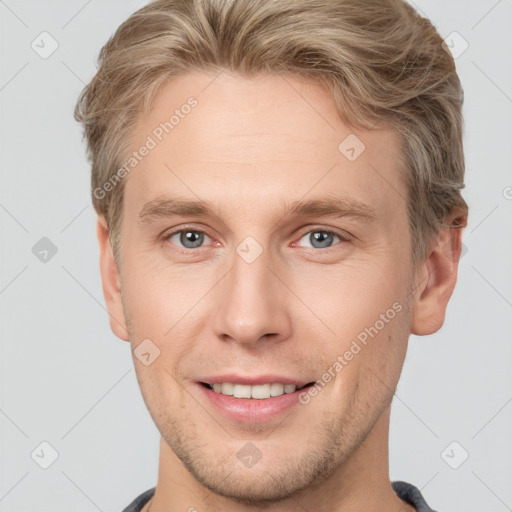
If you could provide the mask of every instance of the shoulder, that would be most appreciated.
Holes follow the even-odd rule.
[[[392,482],[393,491],[395,491],[399,498],[416,508],[416,512],[437,512],[431,508],[426,502],[419,489],[413,485],[403,481],[396,481]]]
[[[139,512],[144,506],[153,496],[156,488],[154,486],[140,495],[131,502],[122,512]]]

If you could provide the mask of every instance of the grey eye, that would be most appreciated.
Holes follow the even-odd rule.
[[[312,231],[303,236],[300,240],[306,239],[310,245],[309,246],[316,249],[327,248],[331,246],[335,238],[341,239],[338,235],[332,232],[324,230],[315,230],[317,231]]]
[[[203,244],[206,235],[202,232],[193,230],[181,230],[173,234],[169,237],[169,241],[176,244],[188,249],[193,249],[199,247]],[[175,241],[175,237],[178,237],[179,244]]]

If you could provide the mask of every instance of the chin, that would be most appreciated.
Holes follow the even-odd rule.
[[[176,453],[190,474],[203,486],[215,494],[244,505],[263,508],[297,497],[303,490],[312,488],[329,478],[339,463],[332,446],[312,451],[282,450],[287,456],[276,457],[272,450],[263,448],[262,458],[252,467],[245,467],[236,457],[235,451],[232,456],[227,454],[230,450],[213,454],[204,444],[200,447],[196,445],[193,451],[183,449],[185,445],[181,444]]]
[[[262,468],[254,474],[252,469],[242,469],[237,468],[230,474],[194,474],[195,478],[204,486],[217,495],[245,505],[256,506],[260,508],[267,507],[287,500],[294,496],[303,489],[309,487],[311,482],[307,479],[306,481],[297,481],[297,471],[291,471],[278,477]]]

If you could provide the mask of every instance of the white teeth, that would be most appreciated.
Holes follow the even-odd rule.
[[[251,393],[251,397],[255,399],[265,399],[270,397],[270,384],[265,384],[263,385],[256,385],[252,386]]]
[[[297,388],[296,385],[290,384],[285,385],[278,383],[273,383],[258,385],[250,385],[227,383],[215,383],[211,385],[215,392],[230,396],[237,398],[267,399],[273,397],[277,397],[286,394],[295,392]]]
[[[234,385],[230,383],[222,383],[221,385],[221,389],[220,391],[222,394],[232,396],[233,394],[234,389]]]
[[[233,396],[237,398],[251,398],[251,387],[252,386],[248,385],[234,384],[234,389]]]
[[[272,397],[279,396],[283,394],[284,394],[284,385],[282,384],[276,383],[270,385],[270,394]]]
[[[296,387],[295,385],[289,385],[289,384],[284,386],[284,392],[287,393],[291,393],[295,391]]]

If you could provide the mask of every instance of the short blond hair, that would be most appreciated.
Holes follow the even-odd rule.
[[[442,46],[442,40],[433,25],[402,0],[157,0],[131,15],[117,30],[100,52],[98,72],[82,92],[75,109],[75,118],[83,124],[92,170],[92,191],[113,179],[125,159],[137,114],[142,108],[148,113],[159,87],[168,80],[195,70],[229,70],[245,75],[260,73],[296,73],[325,84],[333,95],[341,118],[350,126],[371,129],[378,124],[387,126],[399,133],[403,154],[402,172],[408,189],[408,211],[413,250],[410,258],[415,264],[427,256],[432,239],[440,229],[466,226],[468,207],[460,192],[464,184],[463,124],[462,113],[463,93],[452,56]],[[122,219],[124,179],[107,194],[91,194],[96,213],[105,216],[116,261],[120,263],[120,231]]]

